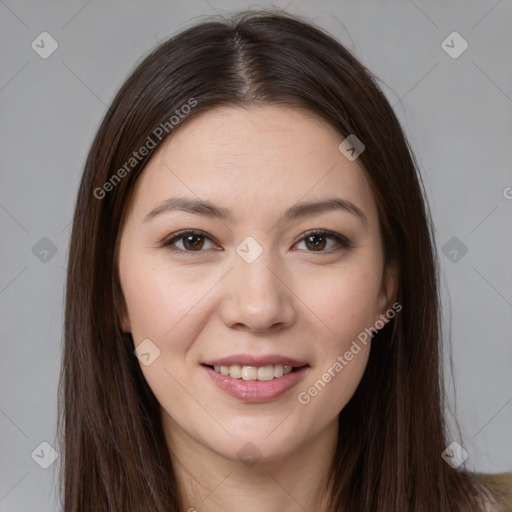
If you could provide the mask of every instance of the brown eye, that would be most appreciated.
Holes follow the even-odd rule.
[[[204,240],[202,236],[200,235],[189,235],[181,237],[184,241],[183,245],[187,249],[195,250],[196,249],[200,249],[202,248],[204,244]]]
[[[311,235],[305,238],[306,247],[307,246],[308,248],[312,248],[312,250],[321,250],[325,248],[326,242],[326,237],[322,235]]]
[[[205,245],[205,241],[211,241],[211,238],[200,232],[192,231],[184,231],[174,235],[170,238],[163,242],[162,246],[166,247],[172,251],[179,252],[201,252]]]
[[[207,249],[215,247],[210,237],[203,233],[192,230],[187,230],[173,235],[162,243],[163,246],[174,252],[181,253],[202,252]],[[306,247],[307,252],[329,253],[346,248],[352,247],[350,241],[342,235],[333,232],[322,230],[308,232],[299,242],[304,242]],[[210,243],[210,248],[206,245]],[[329,246],[329,239],[331,243]]]
[[[342,235],[324,230],[317,230],[306,234],[300,241],[304,243],[308,252],[331,252],[330,249],[338,250],[351,247],[350,241]],[[332,244],[325,250],[329,240],[335,240],[334,248]],[[335,248],[337,244],[339,247]]]

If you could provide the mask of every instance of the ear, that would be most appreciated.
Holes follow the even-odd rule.
[[[381,287],[378,298],[378,311],[379,315],[385,315],[386,311],[390,310],[396,301],[398,292],[399,274],[397,261],[393,260],[388,262],[388,263],[384,269],[382,277]]]
[[[122,332],[126,334],[131,333],[131,326],[129,317],[126,311],[121,314],[121,320],[120,320]]]

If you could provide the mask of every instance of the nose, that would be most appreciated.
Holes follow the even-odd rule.
[[[220,309],[221,318],[225,325],[233,329],[255,332],[265,332],[283,329],[292,325],[296,317],[295,299],[294,294],[289,284],[290,278],[285,267],[271,257],[270,251],[265,251],[251,264],[236,255],[233,268],[222,282],[222,301]]]

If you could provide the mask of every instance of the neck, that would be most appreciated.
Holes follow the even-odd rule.
[[[239,461],[226,458],[193,439],[164,413],[164,429],[178,482],[184,510],[191,512],[239,512],[242,503],[244,512],[293,512],[302,511],[327,512],[329,494],[328,485],[329,474],[336,446],[338,430],[337,418],[324,429],[295,450],[294,454],[270,461],[262,459],[252,465],[246,465]]]

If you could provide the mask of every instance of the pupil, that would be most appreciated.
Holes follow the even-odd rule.
[[[318,248],[323,248],[325,245],[325,238],[321,235],[312,235],[307,238],[307,241],[310,242],[311,240],[320,238],[323,239],[323,244],[322,242],[316,243],[312,243],[313,247]]]
[[[200,235],[190,235],[186,237],[186,240],[185,245],[190,247],[193,248],[201,248],[202,246],[203,245],[199,242],[200,243],[190,243],[190,239],[191,240],[195,239],[196,241],[197,242],[198,239],[202,239]]]

